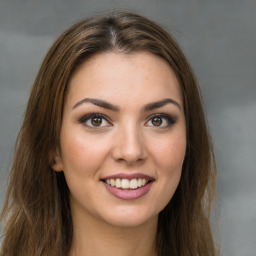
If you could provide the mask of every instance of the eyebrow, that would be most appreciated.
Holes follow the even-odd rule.
[[[75,104],[72,108],[72,109],[76,108],[82,104],[85,103],[91,103],[97,106],[111,110],[116,111],[116,112],[120,110],[118,106],[114,105],[103,100],[91,98],[85,98]]]
[[[168,98],[155,102],[147,104],[144,108],[144,111],[149,111],[154,109],[159,108],[169,103],[173,104],[179,108],[181,111],[182,109],[182,108],[180,104],[176,101],[172,99]]]
[[[84,98],[76,103],[72,108],[72,109],[76,108],[82,104],[85,103],[91,103],[97,106],[108,109],[113,111],[117,112],[121,109],[118,106],[114,105],[103,100],[92,98]],[[159,108],[169,103],[173,104],[179,108],[181,111],[182,109],[182,108],[178,102],[172,99],[168,98],[155,102],[147,104],[144,108],[143,108],[145,112],[150,111],[154,109]]]

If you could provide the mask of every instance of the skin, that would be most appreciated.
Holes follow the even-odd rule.
[[[56,154],[53,169],[57,171],[63,171],[70,191],[70,202],[74,228],[74,234],[73,243],[70,255],[120,255],[124,256],[133,255],[154,255],[154,242],[156,233],[158,214],[165,207],[172,197],[179,183],[186,147],[186,133],[182,97],[178,80],[169,65],[162,59],[149,53],[142,52],[130,55],[112,52],[99,54],[88,60],[80,66],[71,79],[65,102],[62,126],[60,137],[60,149]],[[132,200],[123,200],[109,193],[101,178],[118,173],[141,173],[151,176],[154,180],[148,192],[140,198]],[[104,100],[119,109],[112,110],[85,100],[85,98]],[[173,101],[149,110],[144,108],[149,104],[169,98]],[[82,118],[93,113],[100,113],[105,117],[98,119],[100,126],[95,126],[90,118]],[[170,123],[165,116],[158,119],[152,119],[160,113],[170,116],[176,121]]]

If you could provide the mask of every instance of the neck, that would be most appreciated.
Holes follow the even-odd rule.
[[[70,253],[70,256],[80,256],[101,255],[108,256],[112,255],[129,256],[156,256],[155,249],[155,241],[157,226],[157,216],[156,218],[145,223],[135,227],[120,227],[112,226],[106,223],[97,223],[91,219],[86,221],[73,221],[74,228],[73,241]]]

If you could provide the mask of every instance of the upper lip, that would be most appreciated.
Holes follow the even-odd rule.
[[[148,175],[146,175],[142,173],[117,173],[117,174],[106,176],[102,178],[101,179],[101,180],[114,179],[120,178],[121,179],[128,179],[128,180],[141,178],[144,179],[142,178],[149,180],[154,180],[154,178]]]

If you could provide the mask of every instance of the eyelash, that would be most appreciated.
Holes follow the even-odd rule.
[[[160,128],[165,128],[173,126],[177,121],[177,118],[171,115],[163,113],[158,113],[150,116],[147,121],[146,124],[151,121],[151,123],[154,118],[160,118],[166,120],[168,124],[166,126],[162,127],[163,126],[146,125],[146,126]],[[93,118],[101,118],[101,120],[105,121],[110,125],[108,126],[112,126],[111,122],[109,120],[105,115],[98,113],[92,113],[84,116],[79,119],[79,123],[84,124],[86,127],[94,129],[101,128],[102,128],[102,126],[98,126],[90,125],[86,124],[86,122]]]
[[[97,128],[97,126],[95,126],[91,125],[91,126],[86,124],[86,122],[93,118],[100,118],[105,121],[109,124],[110,124],[110,126],[112,125],[108,118],[104,115],[99,113],[90,113],[92,114],[88,114],[82,117],[78,120],[80,124],[81,123],[84,124],[86,127],[91,128]],[[101,127],[100,125],[99,128]]]
[[[158,114],[154,114],[150,116],[147,122],[147,124],[150,120],[151,121],[151,123],[154,118],[158,118],[165,119],[167,122],[168,123],[167,126],[162,127],[160,126],[156,126],[152,125],[152,127],[161,128],[167,128],[172,126],[177,122],[177,118],[174,116],[168,114],[162,113],[156,113]]]

